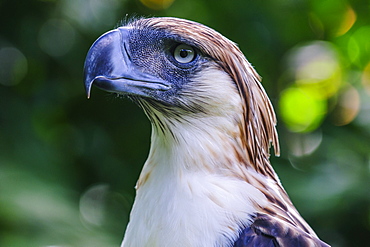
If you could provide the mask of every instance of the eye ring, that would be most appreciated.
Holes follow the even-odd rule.
[[[174,59],[178,62],[182,64],[190,63],[191,62],[195,59],[196,55],[196,52],[194,48],[188,45],[184,44],[180,44],[176,47],[175,48],[173,54]]]

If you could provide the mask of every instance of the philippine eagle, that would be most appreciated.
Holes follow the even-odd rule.
[[[135,20],[104,34],[96,40],[88,52],[84,67],[84,83],[89,98],[92,86],[130,98],[144,110],[152,125],[151,144],[149,154],[136,185],[136,197],[121,247],[181,247],[312,246],[329,246],[320,240],[311,228],[300,215],[287,195],[269,161],[271,142],[277,156],[279,151],[275,114],[271,103],[260,82],[260,77],[239,49],[237,45],[214,30],[196,22],[175,18],[150,18]]]

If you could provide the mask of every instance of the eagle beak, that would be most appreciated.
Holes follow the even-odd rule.
[[[129,29],[125,28],[118,28],[104,34],[95,41],[88,52],[84,66],[84,81],[87,98],[90,98],[92,84],[105,91],[122,94],[135,95],[147,97],[152,97],[159,91],[165,91],[171,88],[170,83],[150,74],[146,73],[143,69],[136,66],[131,60],[128,48],[128,41]]]

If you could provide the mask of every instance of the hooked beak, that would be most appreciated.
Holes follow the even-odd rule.
[[[127,39],[129,33],[129,29],[120,27],[122,28],[115,29],[104,34],[95,41],[88,52],[84,66],[84,82],[87,98],[90,98],[92,84],[103,90],[110,92],[148,97],[152,97],[159,91],[165,91],[171,88],[170,83],[145,72],[134,64],[131,60],[128,48]]]

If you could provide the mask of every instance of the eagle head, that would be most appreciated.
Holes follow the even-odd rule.
[[[86,58],[84,69],[84,77],[86,93],[89,98],[92,84],[101,89],[131,98],[141,106],[155,125],[163,129],[163,115],[169,122],[188,121],[187,116],[192,118],[228,116],[236,120],[242,135],[242,140],[247,148],[250,162],[256,164],[258,160],[269,158],[269,149],[271,141],[275,149],[275,153],[279,155],[279,148],[277,134],[275,127],[276,119],[271,103],[259,81],[260,77],[239,49],[236,44],[211,28],[192,21],[175,18],[150,18],[135,20],[123,26],[103,34],[91,47]]]

